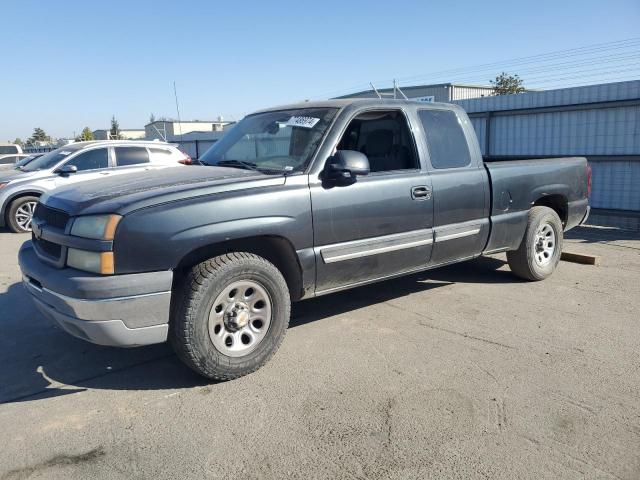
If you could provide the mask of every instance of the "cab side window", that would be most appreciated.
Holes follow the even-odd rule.
[[[376,110],[359,115],[351,121],[338,145],[338,150],[356,150],[365,154],[368,158],[371,172],[379,172],[418,169],[419,167],[414,142],[405,117],[403,113],[397,110],[381,111]]]
[[[116,157],[116,161],[118,166],[125,166],[142,164],[149,163],[149,155],[146,148],[142,147],[116,147],[115,150]]]
[[[98,148],[82,153],[75,157],[69,160],[66,164],[76,166],[78,171],[83,171],[107,168],[109,163],[108,158],[108,150],[105,148]]]
[[[424,130],[432,166],[437,169],[454,168],[467,167],[471,162],[469,147],[461,124],[455,112],[447,110],[428,109],[430,110],[419,110],[418,114]]]

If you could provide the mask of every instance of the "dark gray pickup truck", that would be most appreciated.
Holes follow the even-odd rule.
[[[584,157],[483,163],[475,133],[464,111],[454,105],[388,100],[342,100],[298,104],[260,111],[245,118],[199,159],[203,166],[153,171],[121,177],[109,177],[52,191],[42,196],[33,216],[32,240],[25,243],[18,255],[25,285],[40,310],[72,335],[100,345],[135,346],[171,341],[180,359],[200,374],[211,379],[232,379],[251,372],[263,365],[277,350],[288,326],[291,302],[505,250],[512,272],[526,280],[541,280],[550,275],[559,261],[564,232],[587,218],[590,170]]]

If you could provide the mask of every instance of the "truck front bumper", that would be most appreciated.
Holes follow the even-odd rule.
[[[69,268],[59,269],[40,261],[30,242],[25,242],[19,253],[19,262],[23,277],[23,284],[38,308],[47,318],[55,322],[72,335],[95,344],[123,347],[130,347],[160,343],[167,341],[171,294],[172,272],[166,271],[124,275],[102,276]]]

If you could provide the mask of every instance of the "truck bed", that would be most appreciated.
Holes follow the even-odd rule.
[[[548,206],[557,205],[563,214],[561,218],[566,231],[579,224],[586,216],[587,206],[588,165],[585,157],[558,157],[558,158],[487,161],[484,164],[490,178],[491,198],[490,218],[491,226],[491,233],[485,253],[517,248],[514,242],[522,238],[526,224],[528,211],[535,204]]]

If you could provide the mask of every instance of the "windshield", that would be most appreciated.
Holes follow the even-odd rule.
[[[79,149],[79,147],[71,148],[67,146],[49,152],[29,162],[25,165],[21,167],[21,171],[33,171],[51,168],[57,164],[65,158]]]
[[[25,157],[16,162],[15,166],[16,168],[21,167],[25,165],[34,159],[38,157],[36,156],[29,156]]]
[[[305,108],[261,113],[248,116],[243,119],[208,150],[199,160],[203,164],[213,166],[222,166],[257,170],[263,173],[288,173],[304,171],[337,111],[335,108]]]

